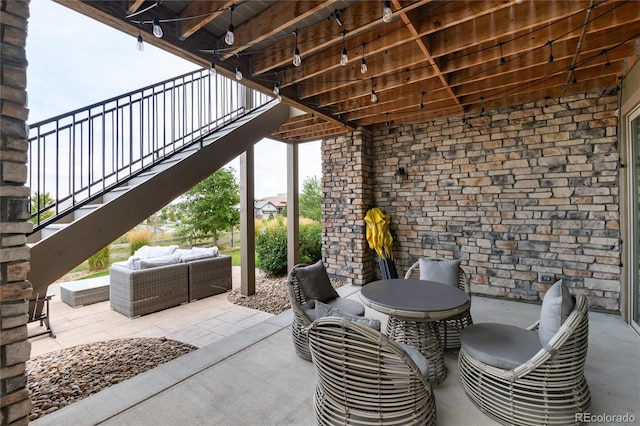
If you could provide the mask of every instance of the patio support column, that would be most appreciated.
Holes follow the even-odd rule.
[[[255,246],[254,195],[254,147],[250,146],[240,157],[240,212],[241,234],[241,295],[248,296],[255,294]]]
[[[299,173],[298,144],[291,143],[287,145],[287,224],[288,270],[291,270],[295,265],[299,263],[299,186]]]
[[[29,0],[2,2],[0,13],[0,85],[2,89],[0,100],[0,323],[0,424],[27,424],[32,405],[27,388],[26,362],[30,356],[30,345],[27,326],[29,299],[32,293],[32,284],[26,279],[30,269],[30,251],[26,243],[26,235],[34,227],[29,221],[30,190],[27,186],[28,134],[26,122],[28,118],[27,99],[27,62],[25,50],[29,12]]]

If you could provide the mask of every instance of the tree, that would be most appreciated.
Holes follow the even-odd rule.
[[[197,184],[184,194],[184,201],[178,204],[180,215],[182,221],[177,230],[178,235],[191,241],[213,235],[214,244],[217,244],[218,232],[229,231],[239,224],[240,213],[236,206],[240,203],[239,186],[235,179],[233,168],[219,170]]]
[[[54,210],[51,208],[44,210],[42,210],[49,206],[53,206],[55,204],[55,200],[51,197],[50,193],[39,194],[35,192],[31,195],[31,214],[37,214],[38,210],[41,210],[40,215],[40,222],[42,222],[54,215]],[[31,223],[37,224],[37,216],[30,218]]]
[[[303,190],[299,198],[299,204],[300,216],[305,217],[320,222],[322,215],[322,209],[321,204],[322,198],[322,194],[320,182],[316,176],[305,179],[303,183]]]

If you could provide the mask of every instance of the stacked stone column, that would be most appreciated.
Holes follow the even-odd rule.
[[[26,386],[27,380],[25,364],[30,354],[30,344],[27,338],[28,300],[33,290],[27,278],[29,270],[29,250],[26,244],[26,234],[33,228],[29,220],[30,190],[26,187],[28,151],[26,72],[27,62],[25,53],[29,7],[29,0],[1,0],[0,5],[0,31],[1,35],[0,58],[0,276],[0,421],[2,425],[27,425],[31,404]]]

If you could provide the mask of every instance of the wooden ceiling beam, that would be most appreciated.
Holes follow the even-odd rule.
[[[340,66],[336,69],[314,78],[305,80],[299,91],[299,98],[305,99],[332,91],[340,90],[355,83],[363,79],[360,77],[359,64],[352,61],[349,65],[345,67]],[[401,72],[406,69],[418,68],[424,62],[424,58],[420,52],[416,55],[407,51],[405,46],[401,46],[395,48],[389,49],[383,54],[372,58],[371,62],[375,67],[377,71],[376,75],[387,75]],[[429,70],[433,76],[433,70]]]
[[[308,59],[316,53],[335,45],[339,45],[341,50],[342,37],[341,32],[344,28],[349,29],[347,37],[351,39],[362,35],[374,28],[382,25],[381,6],[379,2],[369,1],[361,1],[353,4],[345,10],[341,16],[344,25],[340,27],[332,20],[324,20],[315,25],[300,31],[299,38],[299,47],[302,55],[303,67],[307,65]],[[258,75],[283,67],[290,67],[293,51],[293,35],[291,39],[287,38],[276,42],[269,47],[269,51],[256,53],[252,57],[254,73]],[[411,10],[426,4],[432,0],[419,0],[407,6],[405,10]],[[363,41],[358,41],[358,46]]]
[[[475,90],[483,90],[487,87],[496,87],[502,84],[507,84],[511,81],[516,81],[526,74],[540,75],[549,74],[562,70],[568,70],[573,64],[573,52],[556,56],[553,62],[549,64],[544,52],[537,52],[537,58],[523,57],[498,66],[494,65],[473,67],[468,70],[457,72],[455,78],[450,79],[451,87],[458,87],[455,92],[460,95],[470,89],[465,89],[471,86]],[[602,48],[591,50],[582,50],[576,62],[578,71],[585,66],[599,66],[603,73],[609,73],[604,66],[607,61],[612,62],[618,60],[623,60],[633,54],[635,49],[635,41],[630,41],[612,50],[605,56]]]
[[[500,59],[500,47],[492,43],[484,43],[468,50],[461,51],[456,55],[447,55],[439,59],[444,63],[443,70],[447,74],[488,63],[498,64]],[[591,30],[582,42],[582,50],[593,51],[598,49],[605,50],[624,40],[635,37],[640,31],[640,23],[631,21],[627,24],[601,30]],[[522,36],[516,41],[506,40],[502,48],[503,57],[509,62],[519,61],[523,58],[537,57],[540,62],[547,62],[551,50],[545,41],[550,39],[546,37],[526,37]],[[574,55],[578,36],[576,33],[575,37],[565,37],[553,43],[553,52],[555,59],[568,55]]]
[[[235,0],[209,0],[207,1],[191,1],[188,5],[180,14],[180,18],[186,20],[179,21],[178,32],[178,39],[185,40],[207,24],[223,14],[235,3]]]
[[[571,15],[580,14],[584,21],[584,11],[589,5],[589,1],[571,0],[572,1],[552,2],[527,1],[520,4],[514,4],[509,8],[500,10],[493,14],[480,17],[476,20],[467,22],[458,26],[433,33],[429,35],[431,49],[433,57],[438,57],[469,48],[482,42],[494,41],[497,45],[498,40],[506,38],[511,34],[553,23]]]
[[[271,3],[274,4],[236,27],[235,33],[235,41],[234,45],[226,48],[224,54],[220,56],[224,60],[246,50],[252,45],[263,41],[295,26],[302,21],[322,11],[333,4],[338,0],[325,0],[323,1],[312,1],[292,2],[282,1]]]
[[[126,13],[129,15],[138,11],[144,2],[146,0],[128,0],[128,5]]]

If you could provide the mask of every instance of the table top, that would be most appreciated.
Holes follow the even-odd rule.
[[[464,311],[469,308],[470,300],[467,294],[456,287],[450,285],[429,281],[413,279],[388,279],[371,282],[362,287],[360,297],[364,304],[380,312],[403,319],[429,321],[445,319]]]

